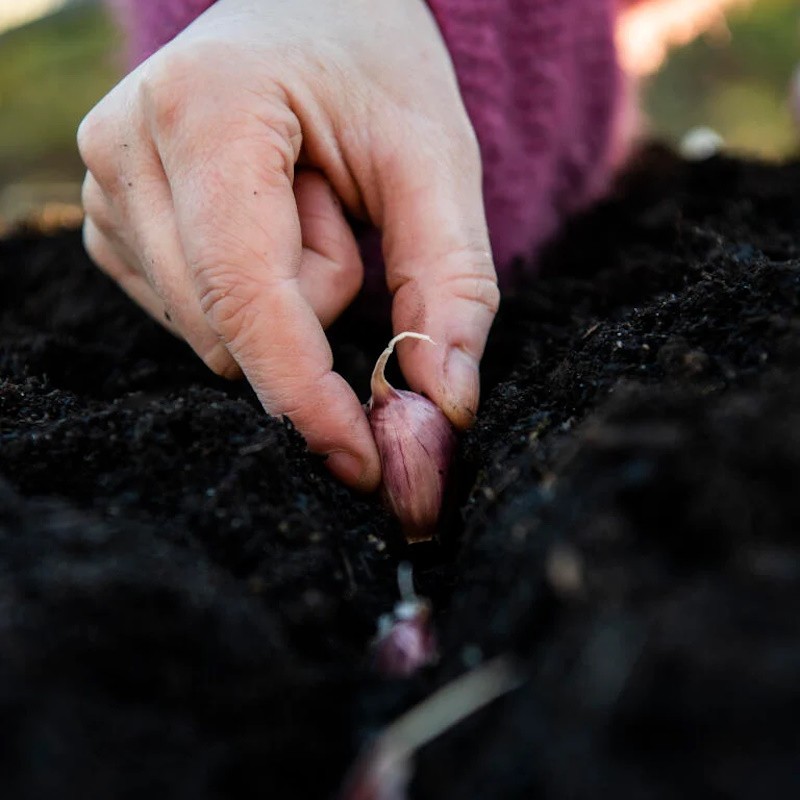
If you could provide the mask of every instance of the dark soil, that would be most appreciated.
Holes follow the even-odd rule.
[[[391,719],[484,657],[511,652],[528,676],[525,685],[422,750],[410,795],[427,800],[502,798],[797,798],[800,786],[800,163],[777,167],[719,159],[688,166],[653,148],[608,202],[574,223],[547,255],[544,276],[506,299],[486,356],[485,399],[476,428],[462,440],[455,506],[438,545],[407,548],[376,499],[356,497],[335,483],[287,423],[265,417],[246,386],[218,382],[191,353],[130,304],[86,259],[77,232],[47,238],[24,232],[0,244],[0,794],[6,800],[53,798],[329,798],[362,745]],[[378,617],[396,601],[395,567],[403,558],[414,561],[418,590],[433,600],[442,661],[412,679],[389,681],[372,675],[368,650]],[[332,332],[338,367],[365,395],[369,369],[388,336],[354,312]]]

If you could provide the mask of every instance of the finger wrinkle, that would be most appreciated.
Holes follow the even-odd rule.
[[[427,315],[427,309],[425,295],[419,282],[414,279],[408,279],[394,293],[394,308],[402,314],[402,320],[396,320],[406,330],[411,330],[419,332],[425,332]]]

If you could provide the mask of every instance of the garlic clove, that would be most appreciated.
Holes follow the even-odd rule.
[[[378,632],[373,644],[373,667],[379,674],[389,677],[407,677],[438,660],[438,644],[432,618],[432,609],[429,601],[416,595],[413,584],[412,566],[404,561],[398,567],[398,583],[401,599],[395,606],[392,613],[382,615],[378,623]]]
[[[372,397],[367,405],[367,412],[380,457],[383,476],[383,492],[387,505],[399,520],[408,543],[433,539],[440,514],[450,465],[455,452],[456,436],[453,428],[446,416],[433,402],[414,392],[394,389],[385,378],[384,369],[396,343],[406,338],[414,338],[433,343],[429,336],[412,332],[404,332],[394,337],[378,359],[371,380]]]
[[[392,615],[381,616],[378,638],[374,645],[373,666],[377,673],[389,677],[408,677],[414,674],[421,668],[435,661],[437,656],[436,641],[431,624],[431,610],[429,604],[422,601],[404,608],[398,605]]]

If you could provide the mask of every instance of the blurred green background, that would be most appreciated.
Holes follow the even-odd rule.
[[[800,137],[788,106],[789,88],[793,72],[800,63],[800,2],[796,0],[755,0],[752,6],[731,11],[727,14],[729,37],[711,33],[682,48],[673,50],[661,71],[647,81],[645,100],[654,131],[676,142],[691,127],[706,125],[721,133],[729,148],[772,158],[783,157],[797,150]]]
[[[46,5],[61,6],[54,11],[0,33],[0,218],[11,219],[26,213],[46,200],[76,201],[83,171],[74,144],[75,130],[81,118],[122,74],[122,47],[119,35],[98,0],[17,0],[0,0],[0,31],[27,10],[41,14]],[[773,158],[793,153],[799,140],[787,105],[788,87],[794,68],[800,60],[800,11],[797,0],[758,0],[751,8],[732,11],[727,17],[731,36],[708,35],[673,53],[658,75],[645,81],[645,107],[652,133],[677,141],[693,126],[709,125],[722,135],[730,148]]]

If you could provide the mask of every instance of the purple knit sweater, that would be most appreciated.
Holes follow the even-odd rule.
[[[515,256],[533,254],[554,233],[566,216],[586,205],[606,188],[613,166],[618,139],[622,86],[614,46],[613,29],[617,0],[429,0],[455,65],[464,101],[479,140],[483,159],[486,209],[494,254],[501,278],[509,279],[509,267]],[[208,7],[214,0],[109,0],[117,7],[128,31],[135,60],[141,60],[166,43]]]

